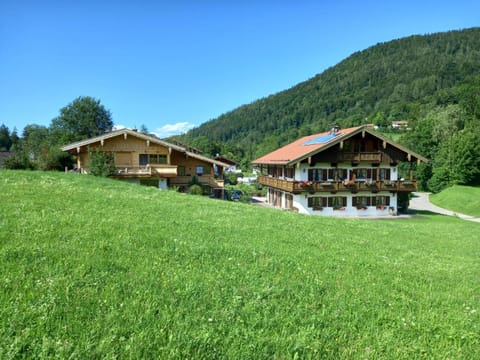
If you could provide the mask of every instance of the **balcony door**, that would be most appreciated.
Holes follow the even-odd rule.
[[[142,166],[146,166],[148,164],[148,160],[149,160],[148,154],[139,154],[139,165]]]

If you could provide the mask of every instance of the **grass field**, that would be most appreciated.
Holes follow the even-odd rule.
[[[74,174],[0,171],[0,358],[63,358],[254,359],[266,358],[397,359],[435,358],[442,359],[478,359],[480,348],[480,224],[440,215],[424,214],[415,219],[373,220],[337,219],[312,217],[245,204],[216,200]]]
[[[480,187],[473,187],[456,185],[442,191],[441,193],[430,195],[431,202],[438,206],[460,213],[477,217],[480,217]]]

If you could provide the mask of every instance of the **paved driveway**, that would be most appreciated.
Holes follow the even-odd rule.
[[[439,207],[433,204],[429,200],[429,193],[421,192],[415,192],[410,202],[409,209],[413,210],[428,211],[440,214],[451,216],[456,216],[465,220],[480,222],[480,218],[476,218],[472,216],[467,215],[458,213],[445,209]]]

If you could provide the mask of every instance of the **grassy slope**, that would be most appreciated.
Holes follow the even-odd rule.
[[[457,185],[444,190],[440,193],[432,195],[430,197],[431,202],[438,206],[457,212],[473,216],[480,217],[480,187],[459,186]]]
[[[454,218],[431,215],[419,219],[371,221],[308,217],[292,213],[174,193],[109,180],[69,174],[0,171],[0,287],[0,353],[3,357],[67,358],[118,357],[147,358],[288,358],[293,357],[362,358],[475,358],[480,347],[480,271],[478,234],[480,225]]]

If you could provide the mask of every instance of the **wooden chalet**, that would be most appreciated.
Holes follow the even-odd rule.
[[[384,216],[397,214],[399,203],[398,199],[400,194],[406,194],[417,190],[417,184],[413,177],[413,164],[428,161],[424,157],[394,142],[365,126],[344,129],[334,128],[329,132],[322,133],[304,137],[255,160],[253,164],[260,169],[259,183],[267,188],[267,202],[276,207],[298,211],[299,213],[332,216]],[[399,176],[398,165],[402,162],[410,163],[409,175],[406,179]]]
[[[137,183],[157,186],[162,189],[169,187],[178,187],[182,190],[186,190],[195,177],[202,186],[212,188],[212,193],[219,197],[223,197],[224,182],[223,177],[223,169],[229,165],[204,156],[197,151],[191,150],[184,146],[167,142],[152,136],[128,129],[121,129],[88,139],[63,146],[61,149],[77,157],[77,170],[88,175],[90,158],[89,150],[107,153],[113,153],[115,162],[116,172],[111,177]]]

